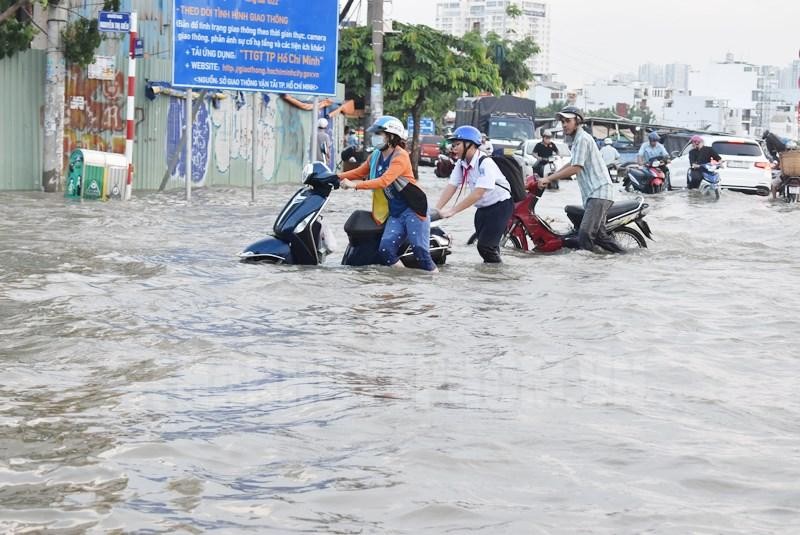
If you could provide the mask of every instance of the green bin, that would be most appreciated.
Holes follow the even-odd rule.
[[[65,197],[69,198],[96,199],[106,200],[109,196],[121,198],[124,194],[128,168],[127,158],[123,155],[86,149],[76,149],[70,154]]]

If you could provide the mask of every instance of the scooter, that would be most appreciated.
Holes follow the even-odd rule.
[[[800,201],[800,176],[783,176],[782,174],[779,190],[786,203],[795,203]]]
[[[623,185],[626,191],[636,191],[647,194],[653,194],[661,192],[668,188],[668,179],[665,172],[662,168],[666,166],[666,162],[657,157],[652,159],[645,166],[629,166],[625,177],[623,181]]]
[[[262,239],[248,246],[239,255],[240,262],[307,265],[318,265],[323,263],[328,254],[335,250],[335,237],[321,214],[333,189],[339,189],[339,179],[322,162],[314,162],[303,169],[304,184],[291,198],[278,215],[273,226],[274,236]],[[383,226],[376,223],[368,210],[355,210],[344,225],[348,238],[348,243],[341,264],[355,266],[379,264],[378,245],[383,232]],[[433,261],[438,265],[443,265],[451,251],[452,239],[439,226],[431,226],[430,251]],[[406,267],[419,267],[408,244],[401,246],[401,260]],[[435,212],[431,219],[439,218]]]
[[[718,170],[721,164],[710,162],[700,165],[700,169],[702,174],[702,179],[698,188],[701,193],[705,195],[714,196],[715,200],[719,200],[721,193],[720,182],[720,178]]]
[[[543,161],[542,170],[542,179],[556,172],[556,161],[555,156],[551,156],[545,159],[543,158],[539,161]],[[553,181],[549,182],[546,189],[555,190],[559,190],[560,188],[558,180]]]
[[[619,181],[619,169],[617,163],[611,163],[606,165],[612,182],[617,184]]]
[[[565,207],[565,211],[573,227],[567,234],[561,234],[552,229],[550,225],[536,214],[535,208],[545,190],[539,188],[536,177],[528,177],[526,184],[527,195],[524,199],[516,203],[501,242],[502,246],[511,247],[525,251],[550,253],[564,248],[578,248],[577,230],[580,226],[585,209],[581,206],[571,205]],[[645,203],[643,197],[639,197],[635,200],[614,203],[608,211],[606,225],[606,230],[623,249],[646,248],[647,244],[644,237],[653,239],[648,223],[643,219],[649,210],[649,205]],[[639,229],[633,228],[633,223]]]

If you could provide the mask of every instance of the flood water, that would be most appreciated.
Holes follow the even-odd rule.
[[[147,533],[537,533],[797,533],[800,529],[800,425],[798,315],[800,208],[727,191],[717,204],[680,190],[651,198],[648,220],[656,238],[649,249],[622,256],[569,252],[547,255],[505,254],[503,266],[484,266],[468,240],[473,210],[442,223],[455,240],[454,252],[438,276],[377,267],[348,268],[338,265],[346,239],[341,226],[352,209],[370,205],[366,192],[335,192],[326,210],[341,246],[320,268],[238,264],[235,254],[270,230],[275,216],[296,186],[259,189],[255,205],[246,189],[197,190],[189,207],[182,192],[136,194],[130,203],[69,202],[54,194],[0,192],[0,532],[22,533],[142,532]],[[562,206],[580,199],[575,183],[544,196],[541,210],[566,228]],[[443,184],[427,169],[422,183],[434,200]]]

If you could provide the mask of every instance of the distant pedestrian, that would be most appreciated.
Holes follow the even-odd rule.
[[[569,164],[549,176],[539,180],[540,187],[544,188],[551,181],[566,178],[576,174],[585,210],[578,233],[578,244],[581,249],[593,251],[595,244],[610,252],[617,253],[624,251],[608,233],[605,226],[608,211],[613,203],[613,189],[608,171],[593,137],[581,127],[583,120],[583,113],[576,106],[566,106],[557,115],[561,122],[565,135],[573,136],[572,155]]]
[[[605,138],[604,142],[604,146],[600,150],[600,154],[604,161],[607,166],[614,165],[619,165],[621,157],[619,153],[613,145],[613,140],[610,138]]]
[[[331,139],[327,131],[329,123],[327,119],[321,117],[318,121],[317,146],[315,160],[322,162],[329,166],[331,165],[330,156],[331,158],[331,145],[332,147]]]

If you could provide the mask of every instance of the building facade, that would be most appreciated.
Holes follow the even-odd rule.
[[[534,74],[548,74],[550,70],[550,21],[547,3],[531,0],[439,0],[436,5],[436,29],[457,36],[461,36],[470,31],[477,31],[482,35],[492,32],[511,40],[519,40],[530,36],[540,48],[540,52],[528,61],[528,66]],[[520,8],[522,14],[517,17],[511,17],[506,14],[507,7],[513,4]]]

